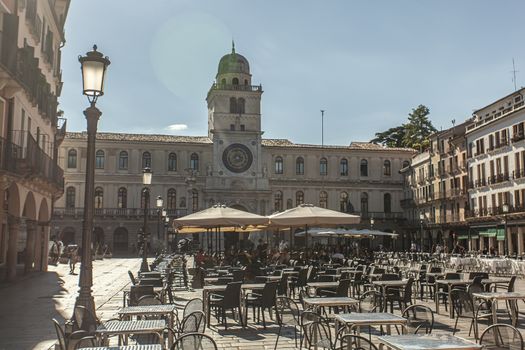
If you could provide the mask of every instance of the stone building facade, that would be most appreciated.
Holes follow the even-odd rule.
[[[65,134],[65,124],[61,124],[57,114],[57,101],[61,91],[60,49],[64,43],[64,27],[70,0],[45,1],[29,0],[22,1],[0,0],[1,41],[0,46],[0,187],[2,191],[2,208],[0,212],[0,279],[12,280],[17,274],[17,265],[26,272],[46,270],[51,215],[54,200],[63,194],[63,172],[57,164],[57,148]]]
[[[470,210],[467,218],[474,235],[479,238],[476,248],[482,250],[492,247],[498,250],[501,255],[505,252],[521,254],[525,252],[525,211],[524,207],[525,191],[525,114],[524,99],[525,87],[502,98],[475,112],[473,118],[473,123],[467,127],[466,134],[468,149],[468,170],[470,181],[469,195],[470,199]],[[508,209],[505,213],[505,204]]]
[[[203,137],[106,133],[99,133],[97,137],[95,217],[95,243],[107,244],[116,251],[129,252],[136,248],[137,234],[142,227],[143,215],[141,195],[141,177],[143,167],[150,166],[154,174],[151,187],[152,201],[157,196],[162,196],[169,217],[173,218],[203,209],[219,203],[256,213],[266,215],[305,203],[310,203],[327,208],[360,214],[363,219],[361,227],[369,227],[370,219],[374,217],[374,228],[392,231],[397,230],[404,217],[399,203],[403,196],[402,177],[399,172],[415,152],[411,149],[387,148],[368,143],[354,142],[347,146],[327,146],[298,144],[286,139],[264,139],[261,127],[261,108],[262,86],[253,84],[248,61],[233,49],[231,53],[221,58],[215,80],[207,95],[208,115],[208,135]],[[68,133],[59,151],[60,162],[65,170],[65,195],[57,200],[55,205],[54,232],[67,241],[80,241],[85,163],[86,133]],[[157,208],[152,208],[149,214],[153,240],[162,239],[164,228],[158,222]],[[220,243],[222,248],[238,243],[239,234],[222,234]],[[204,243],[204,234],[196,237]]]

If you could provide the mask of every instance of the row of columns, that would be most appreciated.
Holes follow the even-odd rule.
[[[50,228],[48,224],[39,224],[38,221],[26,219],[25,222],[27,237],[26,236],[24,267],[24,273],[28,273],[34,271],[47,271],[48,265],[48,245]],[[6,279],[10,281],[15,279],[17,275],[18,245],[21,224],[22,222],[21,218],[10,215],[7,218],[7,239],[6,274]]]
[[[507,245],[509,254],[515,252],[519,255],[525,254],[525,226],[518,226],[516,229],[508,227],[506,234],[506,241],[498,240],[494,237],[489,237],[488,247],[485,247],[485,240],[481,237],[477,238],[479,241],[479,250],[482,251],[486,248],[494,247],[497,241],[498,253],[503,254],[505,242]],[[517,247],[514,247],[513,239],[513,235],[517,235]],[[475,246],[475,242],[476,238],[473,238],[470,243],[471,243],[471,249]]]

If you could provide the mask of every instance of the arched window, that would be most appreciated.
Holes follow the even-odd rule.
[[[221,81],[221,85],[226,85],[226,80],[224,77]]]
[[[192,192],[192,210],[193,212],[197,212],[199,207],[199,198],[198,191],[195,189],[193,189]]]
[[[248,85],[248,81],[246,78],[244,81],[244,85]]]
[[[74,149],[72,149],[68,151],[68,156],[67,167],[70,168],[76,168],[77,166],[77,151]]]
[[[327,165],[328,167],[327,159],[325,158],[321,158],[320,163],[320,175],[322,176],[327,175],[327,170],[328,172]]]
[[[67,188],[66,193],[66,208],[75,208],[76,192],[75,188],[71,186]]]
[[[304,192],[300,191],[297,191],[296,194],[296,206],[298,206],[302,204],[304,204]]]
[[[170,153],[168,159],[168,171],[176,171],[177,169],[177,157],[175,153]]]
[[[192,153],[190,157],[190,169],[195,170],[193,171],[198,171],[199,169],[199,157],[196,153]]]
[[[104,169],[105,155],[103,150],[97,150],[96,153],[95,164],[95,168],[98,169]]]
[[[348,176],[348,160],[344,158],[340,160],[340,176]]]
[[[274,195],[274,211],[279,212],[283,210],[283,195],[281,191],[277,191]]]
[[[151,153],[147,151],[145,152],[143,152],[142,159],[142,168],[150,168],[151,170]]]
[[[120,187],[118,190],[118,196],[117,207],[120,208],[127,208],[127,189],[123,187]]]
[[[386,176],[391,176],[391,162],[389,160],[385,160],[383,164],[383,175]]]
[[[389,193],[385,193],[384,196],[384,212],[387,213],[391,213],[391,194]]]
[[[230,113],[237,113],[237,99],[235,97],[231,97],[230,100]]]
[[[95,190],[95,208],[98,209],[103,208],[103,196],[104,196],[102,187],[97,187]]]
[[[403,168],[405,168],[409,166],[410,164],[411,163],[407,160],[403,161]]]
[[[296,160],[296,175],[304,175],[304,160],[302,157],[298,157]]]
[[[367,217],[368,215],[368,194],[365,192],[364,191],[361,195],[361,216],[363,217]]]
[[[287,209],[291,209],[293,206],[293,202],[291,198],[290,198],[288,199],[287,200]]]
[[[128,152],[126,151],[121,151],[119,154],[119,164],[118,162],[119,169],[123,170],[128,169]]]
[[[362,159],[360,165],[360,175],[363,176],[368,176],[368,161],[366,159]]]
[[[325,191],[321,191],[319,197],[319,206],[322,208],[327,208],[328,196],[327,192]]]
[[[167,197],[166,208],[172,210],[176,209],[177,204],[176,203],[176,191],[174,188],[170,188],[167,193]]]
[[[245,99],[243,98],[239,98],[237,101],[237,113],[242,114],[246,113],[245,112]]]
[[[239,85],[239,79],[237,78],[233,78],[232,81],[232,85]]]
[[[340,211],[346,213],[348,212],[348,193],[346,192],[341,192],[340,195]]]
[[[145,209],[146,207],[146,201],[148,198],[148,208],[150,208],[150,197],[152,196],[147,195],[148,190],[147,188],[143,188],[141,192],[141,209]]]
[[[275,174],[283,174],[283,158],[279,156],[275,158]]]

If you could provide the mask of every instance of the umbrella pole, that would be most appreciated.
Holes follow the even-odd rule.
[[[308,225],[305,225],[305,243],[306,257],[308,258],[308,229]]]

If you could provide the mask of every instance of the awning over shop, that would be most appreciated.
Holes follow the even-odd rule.
[[[489,228],[489,229],[482,231],[479,232],[479,236],[486,237],[494,237],[498,240],[505,240],[505,233],[504,229],[500,228]]]
[[[460,240],[468,240],[469,238],[469,236],[467,235],[461,235],[457,236],[457,239]]]

